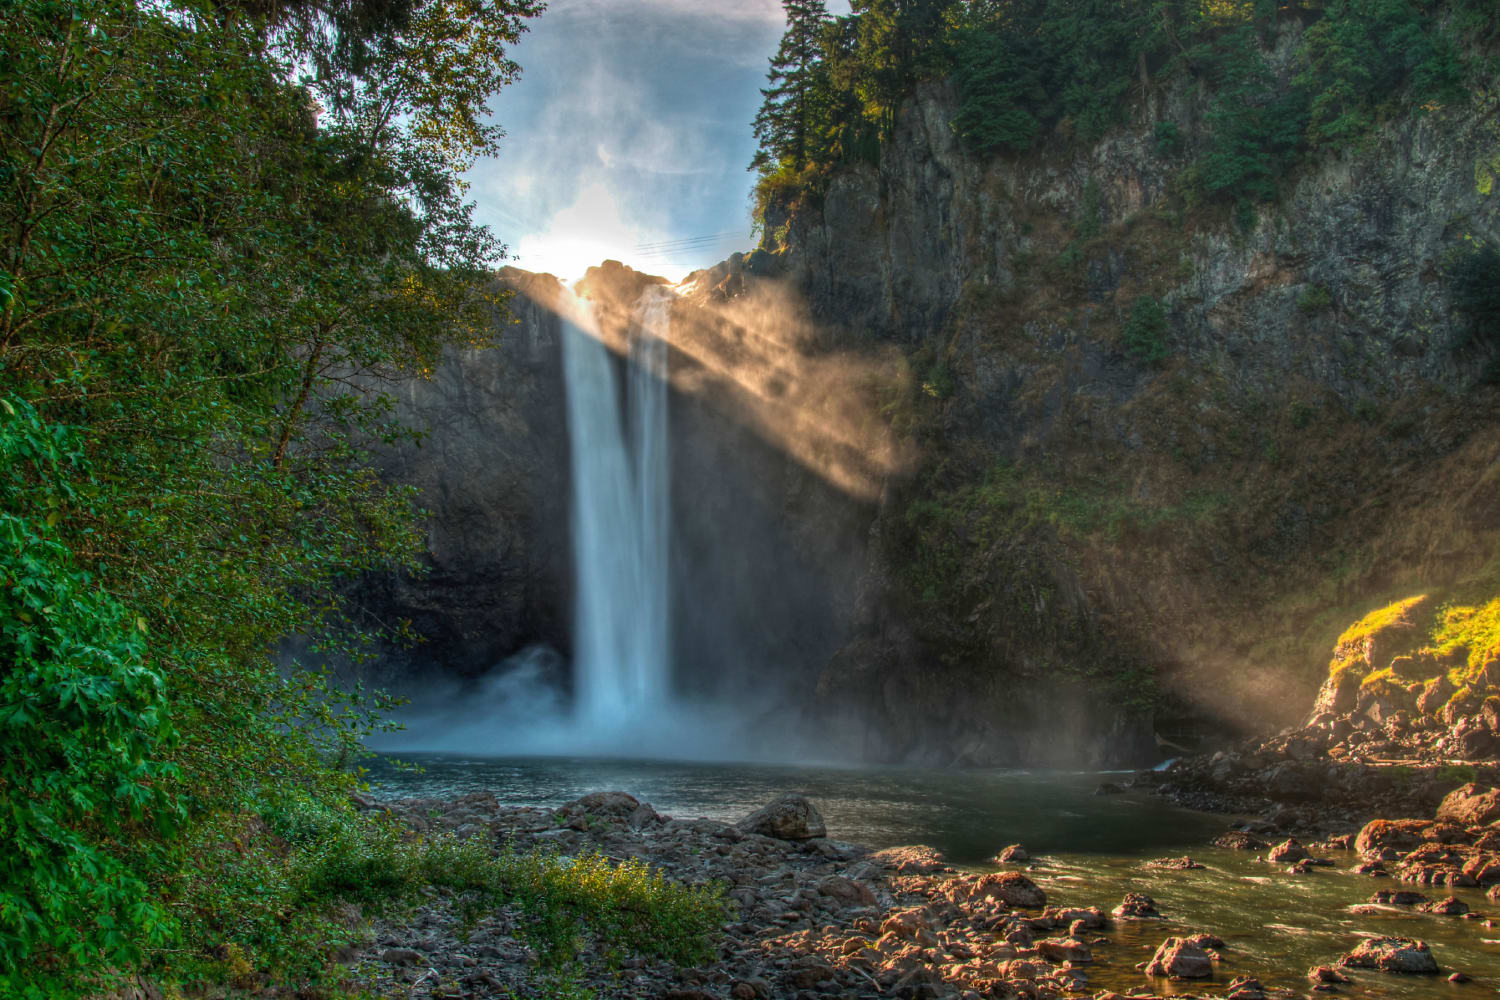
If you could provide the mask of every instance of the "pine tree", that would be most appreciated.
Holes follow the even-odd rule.
[[[799,170],[808,162],[813,129],[815,80],[822,59],[821,36],[830,18],[823,0],[783,0],[788,25],[777,52],[771,59],[767,77],[770,85],[761,91],[764,101],[752,124],[759,147],[750,169],[773,169],[778,163],[786,163]]]

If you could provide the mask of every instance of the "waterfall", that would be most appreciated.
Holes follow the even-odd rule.
[[[572,474],[572,520],[576,582],[574,649],[577,718],[588,725],[614,729],[662,706],[669,699],[671,674],[668,593],[669,449],[667,425],[667,359],[672,293],[655,285],[642,295],[629,336],[628,375],[620,385],[591,306],[575,299],[571,316],[564,316],[563,355]]]

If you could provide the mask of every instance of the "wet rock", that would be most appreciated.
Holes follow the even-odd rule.
[[[1165,940],[1157,950],[1145,969],[1148,976],[1162,976],[1174,979],[1191,979],[1210,978],[1213,973],[1213,963],[1207,952],[1185,939],[1172,937]]]
[[[1225,949],[1226,945],[1223,939],[1215,935],[1206,933],[1200,933],[1183,938],[1186,942],[1206,951],[1216,951]]]
[[[1437,818],[1466,827],[1483,826],[1500,818],[1500,789],[1482,787],[1476,783],[1470,782],[1449,793],[1442,801],[1437,811]]]
[[[1141,919],[1160,918],[1154,899],[1144,894],[1131,892],[1126,894],[1122,902],[1111,912],[1114,917],[1122,919]]]
[[[1326,965],[1320,965],[1309,970],[1307,978],[1314,983],[1337,985],[1353,983],[1352,979],[1334,967]]]
[[[1431,903],[1430,898],[1420,893],[1404,891],[1381,890],[1372,895],[1369,902],[1377,904],[1413,907]]]
[[[995,860],[1000,863],[1023,863],[1031,860],[1031,856],[1021,844],[1014,844],[1005,848],[997,855]]]
[[[1095,930],[1104,928],[1107,923],[1106,915],[1098,907],[1081,908],[1059,907],[1047,907],[1037,921],[1051,927],[1071,927],[1077,924],[1082,924],[1084,928]]]
[[[756,834],[782,840],[797,841],[826,836],[826,827],[823,818],[809,800],[799,795],[785,795],[737,822],[734,826],[743,833]]]
[[[1279,864],[1295,863],[1307,860],[1311,857],[1304,847],[1294,838],[1290,838],[1271,849],[1267,856],[1268,861]]]
[[[939,872],[946,867],[941,854],[927,846],[912,846],[910,847],[890,848],[875,852],[870,856],[870,860],[892,870],[897,874],[905,876],[928,875]]]
[[[1237,830],[1231,830],[1215,838],[1212,844],[1217,847],[1234,850],[1260,850],[1270,846],[1267,842],[1245,831]]]
[[[1266,992],[1259,980],[1248,976],[1237,977],[1228,984],[1225,993],[1226,1000],[1265,1000]]]
[[[1080,963],[1092,962],[1093,958],[1091,948],[1084,942],[1070,937],[1068,938],[1048,938],[1036,942],[1035,946],[1041,956],[1050,961],[1060,963],[1065,961]]]
[[[1422,912],[1445,916],[1461,916],[1469,913],[1470,909],[1468,905],[1455,897],[1449,897],[1443,900],[1425,903],[1419,907]]]
[[[1206,867],[1196,862],[1190,857],[1184,856],[1179,858],[1172,858],[1158,859],[1147,862],[1148,867],[1176,870],[1198,870]]]
[[[1113,782],[1105,782],[1098,785],[1095,789],[1094,795],[1112,795],[1123,794],[1126,790],[1123,785]]]
[[[1364,940],[1340,961],[1346,967],[1375,969],[1383,972],[1407,974],[1435,974],[1440,970],[1427,944],[1420,940],[1397,937],[1377,937]]]
[[[1462,972],[1456,971],[1446,978],[1449,983],[1461,984],[1472,981],[1470,976]]]

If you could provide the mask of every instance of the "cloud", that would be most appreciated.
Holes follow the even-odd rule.
[[[759,104],[766,63],[784,28],[780,0],[759,0],[716,7],[691,0],[556,0],[513,53],[525,70],[521,81],[497,97],[494,110],[507,135],[501,156],[475,166],[469,177],[479,216],[513,247],[521,267],[543,269],[542,260],[575,265],[586,248],[675,278],[749,246],[748,196],[752,179],[745,169],[755,147],[749,124]],[[635,254],[637,245],[682,240],[728,232],[742,235],[671,254]]]

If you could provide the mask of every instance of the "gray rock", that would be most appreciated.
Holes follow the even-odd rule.
[[[813,804],[801,795],[785,795],[737,822],[735,827],[743,833],[752,833],[783,840],[803,840],[826,836],[826,827],[823,819]]]

